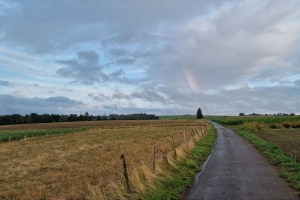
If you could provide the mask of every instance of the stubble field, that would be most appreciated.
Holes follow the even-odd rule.
[[[199,120],[174,120],[172,121],[114,121],[59,123],[1,126],[0,131],[14,130],[51,129],[86,127],[91,127],[90,130],[83,131],[70,134],[52,135],[0,143],[0,199],[112,199],[110,198],[118,199],[123,195],[124,189],[120,155],[124,153],[126,160],[130,178],[133,189],[136,193],[143,192],[146,185],[151,185],[155,177],[162,169],[160,165],[162,161],[161,152],[168,152],[168,158],[172,163],[170,136],[174,138],[179,157],[184,155],[184,149],[186,144],[183,139],[182,131],[186,131],[190,146],[192,146],[192,139],[190,131],[197,128],[201,131],[206,122]],[[156,144],[156,172],[151,172],[152,146]]]

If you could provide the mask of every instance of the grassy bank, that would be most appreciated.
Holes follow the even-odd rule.
[[[216,130],[211,124],[210,128],[207,134],[199,141],[195,144],[195,148],[189,152],[186,158],[176,163],[176,166],[170,167],[169,171],[162,174],[161,180],[155,183],[155,187],[147,190],[145,194],[141,199],[150,200],[157,199],[155,200],[160,200],[179,199],[181,195],[191,183],[195,174],[199,171],[199,166],[206,160],[210,153],[214,144],[216,136]]]

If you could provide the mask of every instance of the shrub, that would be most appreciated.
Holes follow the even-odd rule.
[[[269,127],[265,124],[264,124],[257,122],[246,122],[241,125],[241,129],[244,129],[245,130],[254,132],[259,131],[264,131],[269,129]]]
[[[275,124],[271,124],[270,127],[270,128],[275,129],[281,129],[285,127],[281,124],[279,123],[273,123]]]

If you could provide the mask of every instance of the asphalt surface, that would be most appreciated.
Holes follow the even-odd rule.
[[[195,176],[195,180],[193,185],[182,197],[183,200],[191,200],[210,199],[214,200],[223,199],[229,200],[240,199],[253,199],[257,200],[262,199],[300,199],[297,193],[288,186],[287,182],[280,178],[278,170],[274,166],[270,165],[266,159],[253,147],[239,135],[233,131],[227,128],[221,126],[216,123],[213,123],[217,131],[217,139],[212,153],[207,161],[202,167],[202,171]]]

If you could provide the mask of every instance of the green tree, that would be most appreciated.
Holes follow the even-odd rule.
[[[39,123],[40,121],[40,116],[36,113],[30,113],[31,119],[31,123]]]
[[[200,107],[197,111],[197,119],[203,119],[203,115],[201,110]]]
[[[89,119],[89,113],[87,112],[85,112],[84,117],[84,121],[88,121]]]

